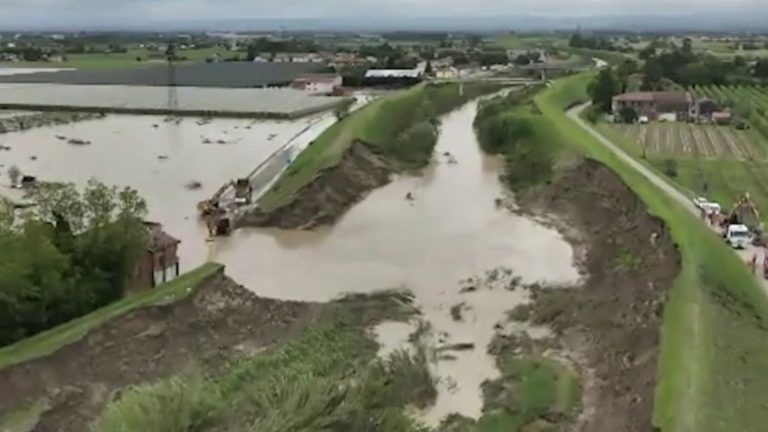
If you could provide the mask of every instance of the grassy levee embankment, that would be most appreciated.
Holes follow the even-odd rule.
[[[463,92],[457,83],[422,84],[406,90],[398,91],[372,102],[367,106],[349,115],[326,130],[305,150],[296,159],[273,187],[259,201],[259,207],[267,212],[291,203],[299,190],[314,180],[323,170],[338,165],[345,151],[356,141],[361,141],[390,164],[394,170],[418,169],[428,164],[438,135],[434,123],[438,117],[474,98],[501,88],[498,84],[468,83],[463,85]]]
[[[608,149],[566,115],[565,108],[587,99],[585,89],[593,74],[582,74],[558,81],[549,89],[536,98],[537,105],[555,128],[578,150],[610,167],[647,204],[649,211],[665,220],[680,249],[683,260],[683,270],[669,293],[665,309],[654,417],[656,426],[665,432],[698,432],[763,431],[768,423],[768,412],[765,408],[768,397],[768,363],[764,360],[768,355],[768,305],[759,285],[743,264],[707,227]]]
[[[62,347],[80,340],[91,330],[110,320],[139,308],[165,302],[177,301],[192,292],[192,288],[222,269],[221,264],[209,263],[184,274],[175,280],[162,285],[152,290],[129,296],[117,302],[111,304],[79,318],[0,349],[0,369],[50,354]]]

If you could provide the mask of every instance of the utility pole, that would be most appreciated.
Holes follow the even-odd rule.
[[[166,52],[168,79],[168,95],[167,108],[172,113],[171,115],[175,114],[178,110],[178,96],[177,91],[176,68],[175,62],[177,58],[175,44],[171,42],[167,47]]]

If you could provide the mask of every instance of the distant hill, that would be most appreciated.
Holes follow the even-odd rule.
[[[169,31],[389,31],[411,30],[426,31],[524,31],[569,30],[581,25],[581,29],[592,30],[658,31],[695,31],[726,32],[745,31],[768,32],[768,4],[760,10],[744,10],[729,12],[707,12],[676,14],[629,14],[570,16],[553,16],[529,14],[511,15],[446,17],[434,16],[358,16],[314,18],[258,19],[168,20],[140,21],[123,20],[118,22],[70,19],[47,22],[18,21],[14,24],[0,20],[0,30],[49,30],[53,31],[78,30],[136,30]]]

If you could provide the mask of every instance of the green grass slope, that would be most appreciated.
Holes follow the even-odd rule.
[[[579,151],[602,162],[618,173],[625,182],[648,206],[650,211],[665,220],[681,250],[683,261],[683,270],[669,294],[665,310],[655,410],[655,423],[663,432],[690,432],[763,431],[768,423],[768,363],[764,360],[768,355],[768,305],[759,285],[740,260],[702,223],[603,146],[565,114],[564,108],[586,99],[583,91],[591,78],[591,74],[582,74],[555,82],[553,86],[536,98],[538,106],[551,122]]]

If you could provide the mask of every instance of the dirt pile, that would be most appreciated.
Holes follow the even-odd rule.
[[[369,191],[387,184],[390,180],[391,169],[380,157],[371,152],[363,142],[358,140],[354,142],[344,154],[340,163],[319,173],[315,179],[299,190],[291,203],[268,213],[257,210],[243,217],[238,223],[241,226],[274,227],[286,229],[311,229],[320,225],[331,225],[349,208],[364,197]]]
[[[93,330],[82,340],[61,349],[49,356],[0,370],[0,412],[21,408],[24,404],[44,399],[50,407],[41,416],[34,431],[80,432],[88,429],[87,424],[97,417],[106,403],[124,386],[158,379],[195,365],[215,367],[224,364],[239,355],[252,354],[278,341],[293,337],[317,320],[324,306],[319,304],[291,302],[260,298],[223,275],[223,270],[207,280],[190,296],[178,302],[136,310]]]
[[[537,324],[547,324],[555,330],[561,343],[576,353],[585,369],[584,412],[579,430],[594,432],[627,432],[652,430],[652,418],[662,315],[666,295],[680,269],[680,255],[663,222],[646,212],[646,206],[611,170],[592,160],[586,160],[564,172],[550,184],[521,198],[521,206],[540,214],[555,214],[568,221],[568,226],[555,222],[569,238],[586,252],[581,264],[588,273],[585,286],[574,289],[546,289],[535,292],[531,320]]]

